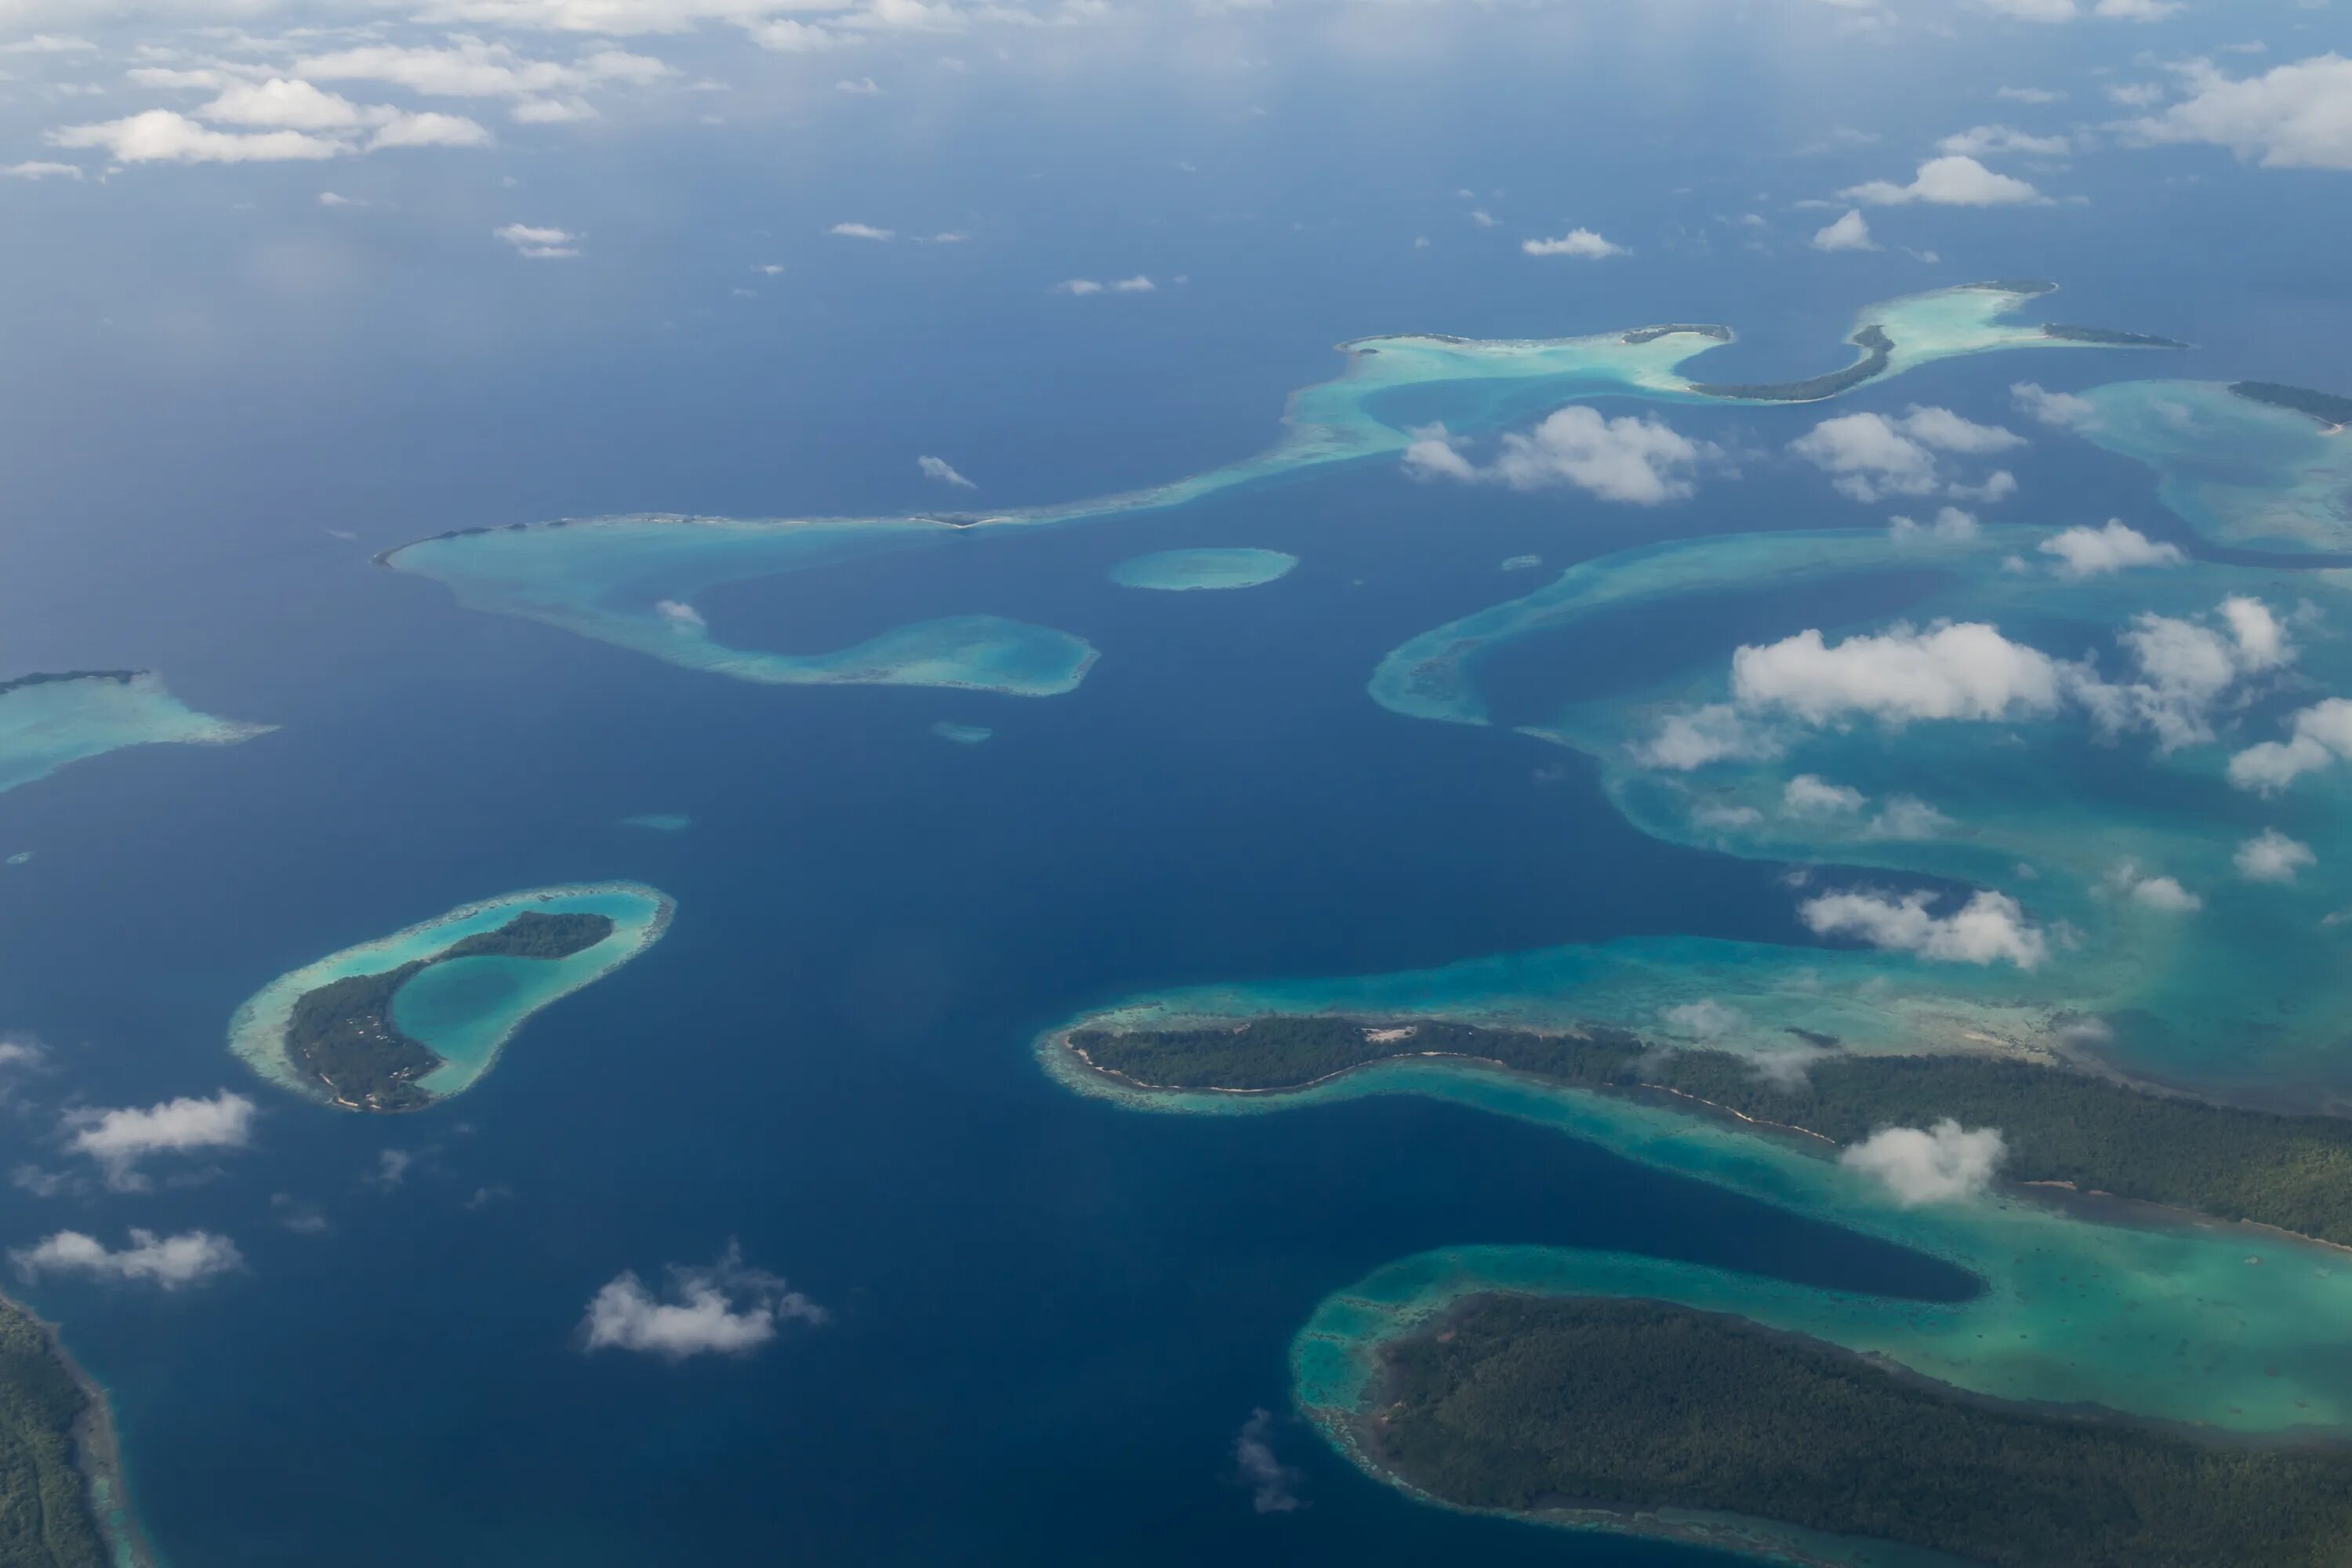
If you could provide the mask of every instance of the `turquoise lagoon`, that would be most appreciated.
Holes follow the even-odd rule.
[[[2218,543],[2284,555],[2352,552],[2352,437],[2309,416],[2238,396],[2223,383],[2160,380],[2117,383],[2085,393],[2091,409],[2076,426],[2086,440],[2145,464],[2158,475],[2163,502],[2205,538]]]
[[[443,1065],[417,1082],[438,1100],[467,1090],[493,1068],[509,1040],[537,1013],[640,955],[664,934],[675,906],[666,895],[640,884],[621,882],[526,889],[466,905],[385,937],[354,945],[278,978],[238,1008],[228,1030],[230,1051],[268,1081],[321,1104],[332,1102],[320,1085],[288,1058],[284,1031],[300,996],[337,980],[384,972],[437,955],[467,937],[497,930],[522,912],[602,914],[614,922],[610,935],[590,947],[558,960],[479,955],[434,964],[413,976],[394,995],[392,1017],[397,1027],[443,1058]]]
[[[845,650],[789,655],[733,647],[712,638],[693,598],[715,586],[896,552],[982,542],[1007,530],[1105,521],[1143,510],[1163,510],[1278,475],[1402,453],[1436,405],[1456,432],[1487,432],[1576,397],[1612,393],[1670,402],[1726,402],[1699,394],[1678,368],[1693,356],[1734,338],[1727,328],[1677,326],[1552,340],[1490,341],[1406,334],[1345,342],[1346,373],[1291,395],[1280,441],[1261,455],[1155,488],[1065,505],[982,514],[752,520],[656,515],[593,519],[462,531],[420,541],[380,556],[382,565],[445,583],[466,607],[530,619],[694,670],[759,683],[934,686],[1043,697],[1075,690],[1097,653],[1069,633],[981,614],[898,626]],[[1877,380],[1946,358],[2007,349],[2092,347],[2010,319],[2041,291],[1979,284],[1907,297],[1865,309],[1855,326],[1880,325],[1897,345]]]
[[[1109,580],[1122,586],[1149,590],[1177,591],[1236,589],[1262,585],[1280,579],[1297,566],[1298,558],[1280,552],[1250,548],[1203,548],[1168,551],[1130,558],[1111,568]]]
[[[237,722],[198,712],[173,697],[155,675],[145,672],[110,672],[23,679],[0,685],[0,793],[39,780],[71,763],[127,746],[163,743],[223,745],[237,743],[267,732],[274,726]]]

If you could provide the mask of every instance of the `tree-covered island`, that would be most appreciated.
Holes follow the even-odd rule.
[[[1864,356],[1843,369],[1801,381],[1762,384],[1691,384],[1690,390],[1704,396],[1748,401],[1803,402],[1822,400],[1848,390],[1882,374],[1889,364],[1895,343],[1881,326],[1874,323],[1863,327],[1847,341],[1864,351]]]
[[[1552,1033],[1428,1020],[1388,1020],[1319,1015],[1261,1016],[1237,1025],[1123,1031],[1083,1026],[1066,1034],[1067,1047],[1088,1067],[1143,1088],[1265,1092],[1296,1089],[1381,1059],[1423,1056],[1467,1058],[1583,1089],[1642,1097],[1696,1114],[1725,1115],[1759,1131],[1779,1129],[1823,1147],[1852,1143],[1887,1125],[1925,1125],[1941,1118],[2000,1129],[2008,1152],[2002,1173],[2011,1181],[2057,1184],[2231,1220],[2249,1221],[2339,1245],[2352,1246],[2352,1120],[2231,1107],[2111,1081],[2066,1067],[1990,1057],[1826,1054],[1810,1059],[1801,1073],[1764,1076],[1752,1058],[1705,1047],[1664,1049],[1636,1035],[1603,1028]]]
[[[2289,384],[2251,381],[2231,384],[2230,392],[2249,400],[2304,414],[2328,425],[2339,427],[2352,423],[2352,398]]]
[[[77,1455],[79,1429],[90,1414],[91,1395],[66,1363],[49,1331],[16,1302],[0,1295],[0,1568],[110,1568],[113,1562],[91,1504],[89,1481]]]
[[[443,1064],[436,1052],[400,1030],[391,1016],[397,992],[415,975],[432,965],[475,956],[557,960],[583,952],[611,936],[615,923],[605,914],[524,911],[495,930],[471,934],[428,959],[415,960],[385,972],[345,977],[318,987],[296,999],[285,1029],[288,1058],[323,1084],[336,1102],[350,1109],[389,1112],[421,1109],[434,1100],[418,1082]]]
[[[1355,1430],[1360,1449],[1414,1489],[1459,1506],[1515,1511],[1559,1510],[1591,1523],[1667,1508],[1733,1514],[1831,1534],[1895,1542],[2003,1568],[2337,1568],[2352,1559],[2352,1448],[2227,1447],[2151,1427],[1965,1397],[1832,1345],[1729,1317],[1654,1301],[1491,1295],[1469,1299],[1421,1331],[1382,1346],[1380,1381]]]

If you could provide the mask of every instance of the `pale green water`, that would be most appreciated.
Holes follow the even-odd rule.
[[[2164,502],[2208,540],[2245,548],[2284,553],[2352,552],[2352,435],[2333,432],[2310,416],[2234,395],[2222,383],[2159,380],[2113,384],[2086,393],[2095,411],[2079,433],[2095,444],[2154,468]]]
[[[178,701],[154,675],[142,673],[126,681],[94,677],[23,686],[0,694],[0,793],[40,779],[72,763],[127,746],[167,742],[217,745],[234,744],[268,732],[273,726],[236,722],[201,713]]]
[[[1340,346],[1349,358],[1345,374],[1293,394],[1277,445],[1245,460],[1158,487],[1095,500],[949,521],[931,517],[741,520],[646,515],[499,529],[425,540],[388,553],[384,564],[444,582],[470,608],[529,618],[696,670],[756,682],[929,685],[1039,697],[1074,690],[1096,656],[1092,647],[1064,632],[982,615],[895,628],[847,650],[796,656],[737,648],[712,640],[692,604],[695,595],[715,585],[1013,528],[1082,523],[1167,508],[1283,473],[1403,452],[1419,419],[1389,410],[1402,396],[1445,387],[1462,429],[1475,430],[1516,416],[1532,382],[1560,402],[1612,389],[1664,401],[1700,401],[1678,368],[1717,340],[1684,331],[1630,344],[1620,332],[1567,339],[1477,342],[1423,335],[1371,337]],[[1858,321],[1884,324],[1900,344],[1886,375],[1947,357],[2000,349],[2080,347],[2004,320],[2032,297],[1979,287],[1911,296],[1865,309]]]
[[[1237,589],[1261,585],[1286,576],[1297,563],[1297,558],[1279,552],[1248,548],[1213,548],[1169,551],[1131,558],[1114,566],[1108,574],[1111,581],[1122,586],[1165,591]]]
[[[929,732],[939,738],[959,745],[971,746],[980,744],[992,738],[994,731],[988,727],[941,721],[929,726]]]
[[[268,1080],[311,1100],[329,1102],[322,1087],[288,1060],[283,1031],[299,997],[337,979],[383,973],[413,961],[431,959],[468,936],[499,929],[520,912],[605,914],[614,928],[603,942],[559,960],[477,956],[435,965],[412,977],[394,996],[394,1017],[399,1026],[446,1058],[444,1065],[418,1081],[438,1099],[465,1091],[491,1068],[513,1035],[538,1011],[601,978],[651,947],[666,930],[674,906],[665,894],[635,883],[613,883],[528,889],[474,903],[383,938],[352,946],[278,978],[240,1006],[230,1025],[229,1049]]]

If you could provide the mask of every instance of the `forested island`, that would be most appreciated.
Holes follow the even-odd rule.
[[[2244,381],[2230,384],[2230,392],[2252,401],[2307,415],[2326,424],[2338,426],[2352,424],[2352,398],[2283,384]]]
[[[612,934],[615,922],[604,914],[523,911],[496,930],[471,934],[429,959],[415,960],[383,973],[344,977],[311,990],[295,1000],[284,1037],[289,1057],[320,1080],[338,1102],[353,1109],[393,1112],[420,1109],[434,1100],[417,1082],[443,1064],[437,1053],[397,1028],[391,1015],[400,987],[426,967],[472,956],[556,960],[587,950]]]
[[[127,685],[142,672],[132,670],[76,670],[54,672],[36,672],[0,682],[0,697],[17,690],[46,685],[80,680],[103,680]]]
[[[1895,343],[1882,327],[1870,323],[1853,334],[1848,341],[1865,351],[1864,357],[1842,370],[1801,381],[1764,384],[1690,384],[1690,390],[1702,395],[1736,400],[1798,402],[1822,400],[1848,390],[1883,373],[1890,363]]]
[[[62,1360],[47,1329],[16,1302],[0,1296],[0,1568],[110,1568],[112,1561],[90,1500],[89,1480],[76,1458],[77,1429],[89,1412],[90,1397]]]
[[[2175,340],[2155,335],[2131,332],[2096,327],[2050,322],[2042,328],[2042,334],[2049,339],[2105,346],[2170,349],[2187,349],[2192,345]]]
[[[1834,1146],[1852,1143],[1887,1125],[1925,1125],[1943,1117],[2000,1130],[2008,1151],[2002,1174],[2011,1181],[2057,1184],[2352,1246],[2352,1120],[2230,1107],[2111,1081],[2070,1068],[1994,1057],[1822,1054],[1796,1074],[1763,1077],[1751,1058],[1709,1048],[1669,1048],[1612,1028],[1550,1033],[1427,1020],[1381,1020],[1318,1015],[1263,1016],[1235,1026],[1127,1031],[1078,1027],[1066,1036],[1068,1047],[1090,1067],[1145,1088],[1265,1092],[1298,1088],[1383,1058],[1438,1055],[1477,1059],[1583,1089],[1647,1097],[1699,1114],[1727,1112]]]
[[[2352,1448],[2225,1447],[2110,1418],[2074,1416],[1960,1395],[1828,1344],[1732,1318],[1652,1301],[1493,1295],[1471,1299],[1423,1331],[1382,1347],[1381,1384],[1356,1428],[1362,1451],[1417,1489],[1459,1506],[1515,1511],[1570,1510],[1590,1521],[1660,1509],[1709,1510],[1937,1551],[2003,1568],[2337,1568],[2352,1559]]]
[[[1700,335],[1719,342],[1732,342],[1733,334],[1726,326],[1710,323],[1666,323],[1633,330],[1622,334],[1621,342],[1629,346],[1638,346],[1666,336],[1684,333]]]

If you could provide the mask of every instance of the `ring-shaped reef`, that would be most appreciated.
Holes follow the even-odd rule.
[[[1707,388],[1678,374],[1684,361],[1735,338],[1723,326],[1679,324],[1556,340],[1488,341],[1413,334],[1360,339],[1339,346],[1349,358],[1344,374],[1292,395],[1278,443],[1255,457],[1158,487],[1068,504],[990,513],[757,520],[647,514],[452,531],[384,552],[378,564],[444,583],[465,607],[530,619],[692,670],[762,683],[924,685],[1043,697],[1074,690],[1097,656],[1090,645],[1065,632],[982,614],[915,624],[833,653],[792,655],[733,647],[712,638],[694,596],[718,585],[910,549],[940,548],[1017,529],[1078,524],[1171,509],[1246,484],[1328,465],[1402,454],[1416,427],[1438,419],[1465,434],[1498,428],[1579,396],[1615,393],[1677,402],[1809,401],[1836,395],[1946,357],[2009,349],[2161,345],[2165,341],[2031,325],[2010,319],[2053,287],[2042,283],[1987,283],[1938,290],[1875,305],[1862,312],[1851,341],[1872,343],[1853,367],[1809,381]]]
[[[191,709],[171,694],[157,676],[142,670],[41,672],[0,682],[0,793],[45,778],[70,763],[128,746],[160,743],[228,745],[268,732],[275,726],[226,721]]]
[[[1297,558],[1284,552],[1255,548],[1198,548],[1160,552],[1131,558],[1116,564],[1108,574],[1114,584],[1131,588],[1172,592],[1239,589],[1262,585],[1281,579],[1297,565]]]
[[[267,1080],[313,1101],[352,1111],[418,1110],[471,1089],[494,1067],[510,1039],[533,1015],[637,957],[663,935],[675,909],[668,896],[639,883],[616,882],[530,889],[474,902],[387,936],[345,949],[274,980],[238,1008],[228,1030],[230,1051]]]

